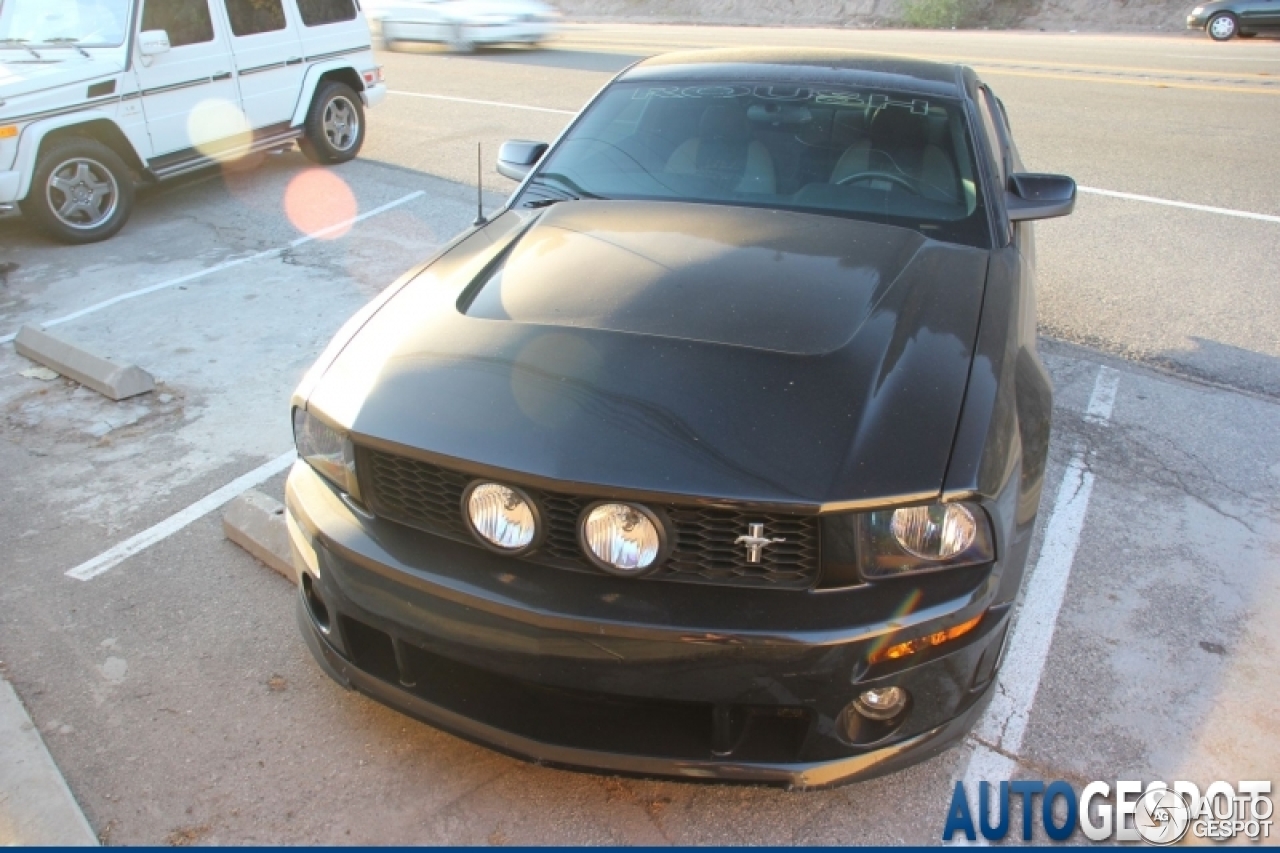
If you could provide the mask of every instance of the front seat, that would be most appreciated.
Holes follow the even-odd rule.
[[[744,112],[732,106],[720,104],[708,107],[700,117],[698,135],[686,140],[677,147],[666,162],[666,172],[673,174],[690,174],[710,179],[723,190],[736,193],[775,194],[776,182],[773,159],[763,144],[750,138],[749,123]]]
[[[930,140],[929,116],[911,112],[903,107],[880,107],[870,121],[867,138],[854,143],[843,154],[833,170],[830,182],[834,183],[863,172],[882,172],[902,176],[911,180],[925,198],[954,202],[959,200],[959,188],[955,169],[948,152]]]

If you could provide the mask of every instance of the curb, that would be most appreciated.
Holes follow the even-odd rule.
[[[294,569],[284,507],[280,502],[257,490],[249,490],[234,499],[229,505],[223,516],[223,530],[226,537],[273,570],[279,573],[292,583],[297,583],[297,577]]]
[[[99,846],[99,841],[72,794],[11,684],[0,677],[0,846]]]
[[[55,337],[34,326],[23,325],[14,340],[15,349],[19,354],[44,365],[69,378],[116,401],[152,391],[155,386],[154,379],[149,373],[134,365],[121,365],[92,354],[72,344]]]

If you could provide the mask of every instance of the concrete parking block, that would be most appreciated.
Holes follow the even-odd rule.
[[[284,506],[280,502],[257,490],[249,490],[230,503],[223,517],[223,529],[226,537],[246,550],[254,557],[295,584],[297,580],[292,561]]]
[[[24,325],[19,331],[14,342],[16,351],[27,358],[40,363],[71,379],[116,401],[152,391],[155,386],[154,378],[149,373],[134,365],[121,365],[93,354],[66,341],[55,337],[36,327]]]
[[[50,755],[40,735],[8,681],[0,678],[0,846],[98,846],[98,840]]]

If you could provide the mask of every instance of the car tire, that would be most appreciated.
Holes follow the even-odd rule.
[[[1219,41],[1227,41],[1238,34],[1239,27],[1236,17],[1232,14],[1223,12],[1215,15],[1208,20],[1206,27],[1206,31],[1212,40]]]
[[[93,139],[71,138],[54,142],[39,155],[27,198],[20,202],[20,209],[39,229],[60,242],[76,245],[101,241],[114,236],[128,220],[134,206],[135,189],[132,171],[110,147]]]
[[[397,36],[394,26],[389,26],[384,20],[380,27],[380,38],[383,49],[393,52],[397,51],[400,40]]]
[[[346,162],[356,157],[362,146],[365,135],[365,121],[361,97],[347,85],[336,81],[329,81],[321,84],[313,98],[304,126],[304,134],[298,143],[305,156],[318,164],[331,165]]]
[[[470,37],[467,33],[464,25],[460,23],[455,23],[451,30],[448,45],[451,52],[461,54],[469,54],[474,52],[476,48],[475,42]]]

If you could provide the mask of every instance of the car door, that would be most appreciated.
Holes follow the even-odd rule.
[[[1242,26],[1244,30],[1264,29],[1280,27],[1280,0],[1248,0],[1247,4],[1241,9],[1240,17]]]
[[[387,18],[395,22],[393,33],[396,37],[409,41],[447,41],[451,29],[445,26],[442,0],[402,0],[388,9]]]
[[[292,118],[306,70],[299,33],[300,22],[296,20],[296,12],[281,0],[216,0],[225,9],[230,35],[230,42],[238,77],[243,110],[251,128],[256,130],[286,123]]]
[[[144,114],[155,154],[179,156],[186,153],[196,156],[220,140],[243,130],[238,89],[232,70],[232,59],[222,19],[211,14],[210,0],[144,0],[139,30],[143,32],[161,30],[168,34],[169,50],[152,56],[137,55],[136,69]]]

